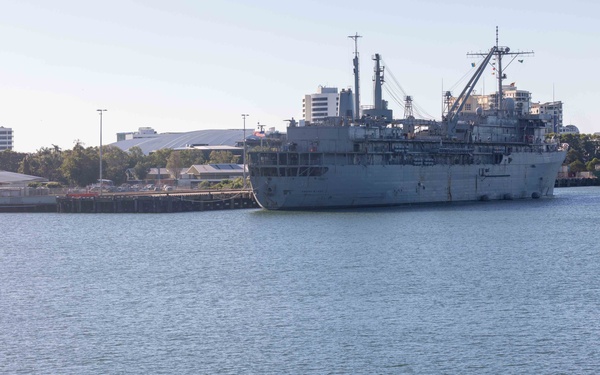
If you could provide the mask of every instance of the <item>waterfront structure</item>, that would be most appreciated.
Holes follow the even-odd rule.
[[[27,186],[28,184],[36,182],[49,182],[46,178],[35,176],[0,170],[0,212],[38,211],[52,211],[55,209],[56,197],[49,194],[49,190],[45,188],[40,189]]]
[[[41,177],[24,174],[19,173],[0,170],[0,187],[8,187],[15,188],[26,187],[29,183],[36,182],[48,182],[48,179]]]
[[[175,175],[175,171],[165,167],[159,168],[149,168],[145,181],[148,183],[152,183],[158,187],[162,186],[163,184],[172,185],[176,182],[179,187],[195,187],[201,182],[217,183],[226,180],[231,180],[244,177],[244,164],[220,163],[216,164],[201,164],[189,166],[183,166],[177,170],[177,175]]]
[[[167,180],[172,178],[172,174],[170,170],[164,167],[160,167],[162,168],[149,168],[146,177],[146,181],[158,181]]]
[[[193,165],[187,169],[183,175],[185,179],[193,180],[192,185],[205,181],[215,183],[225,180],[232,180],[238,178],[243,178],[244,174],[244,164],[202,164],[200,165]]]
[[[14,146],[13,141],[13,132],[12,128],[7,128],[3,126],[0,126],[0,151],[8,150],[12,150]]]
[[[346,118],[325,118],[319,122],[302,126],[291,120],[287,132],[287,143],[276,151],[250,151],[249,156],[249,171],[253,192],[260,206],[267,209],[311,209],[343,207],[385,206],[424,203],[529,198],[538,198],[552,195],[558,170],[565,157],[569,145],[559,144],[557,139],[545,140],[548,117],[515,111],[515,98],[504,97],[502,58],[532,53],[511,51],[508,47],[500,46],[496,43],[488,52],[469,54],[483,59],[478,68],[458,97],[449,102],[441,121],[415,119],[412,115],[395,121],[380,96],[384,70],[379,66],[379,55],[375,55],[374,99],[382,101],[374,104],[372,116],[362,115],[358,121],[350,121]],[[494,98],[498,102],[486,110],[480,107],[473,113],[464,113],[465,105],[475,103],[469,99],[477,82],[492,59],[497,63],[498,90]]]
[[[192,148],[225,146],[234,147],[240,143],[239,151],[239,155],[242,156],[242,150],[241,143],[244,137],[244,133],[243,129],[211,129],[207,130],[199,130],[187,132],[173,133],[160,133],[153,137],[143,137],[127,139],[112,143],[111,145],[126,151],[135,146],[139,147],[146,156],[154,151],[167,148],[172,149],[181,149]]]

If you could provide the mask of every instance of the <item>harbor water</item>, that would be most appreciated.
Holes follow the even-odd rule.
[[[164,214],[0,214],[2,237],[0,252],[0,374],[525,374],[596,373],[600,372],[600,187],[557,188],[553,198],[377,209],[295,212],[276,212],[254,209]]]

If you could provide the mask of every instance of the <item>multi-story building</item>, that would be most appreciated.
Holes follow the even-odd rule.
[[[302,126],[307,122],[309,123],[329,117],[335,117],[354,118],[354,100],[351,88],[343,89],[338,93],[337,87],[332,87],[318,86],[317,93],[305,95],[303,102],[303,119],[300,120],[300,126]]]
[[[527,114],[531,112],[531,92],[524,90],[518,90],[514,83],[509,84],[511,85],[503,85],[502,90],[504,99],[511,99],[511,101],[506,101],[503,103],[508,103],[510,102],[514,103],[513,111],[518,115],[523,115]],[[497,91],[487,96],[486,100],[482,100],[488,105],[483,109],[489,109],[493,110],[497,108],[498,98]]]
[[[303,118],[308,122],[313,122],[328,117],[338,116],[339,100],[338,88],[332,87],[319,86],[317,92],[312,94],[306,95],[303,100]]]
[[[532,114],[548,115],[550,119],[547,124],[547,130],[551,132],[558,133],[563,126],[563,106],[561,101],[552,101],[554,102],[540,103],[533,103],[531,109]]]
[[[547,120],[547,131],[558,133],[563,126],[563,118],[562,101],[557,101],[542,103],[531,103],[531,92],[524,90],[518,90],[514,84],[503,85],[503,89],[504,105],[511,105],[514,112],[519,115],[531,114],[538,115],[543,115]],[[485,111],[497,109],[498,95],[496,91],[494,93],[487,95],[471,95],[465,104],[463,111],[465,113],[475,114],[478,108]],[[453,104],[456,98],[450,96],[447,100],[448,109]],[[509,102],[505,99],[511,99]]]
[[[505,105],[510,102],[514,103],[513,109],[517,115],[522,115],[530,113],[532,105],[531,102],[531,92],[524,90],[518,90],[514,84],[503,85],[503,97],[511,99],[510,101],[504,101]],[[479,95],[475,94],[471,95],[465,104],[462,112],[469,113],[475,113],[478,107],[485,111],[497,109],[498,97],[497,91],[487,95]],[[452,97],[449,101],[451,106],[456,98]]]
[[[12,128],[6,128],[2,126],[0,126],[0,151],[8,150],[12,150],[13,148],[13,132]]]

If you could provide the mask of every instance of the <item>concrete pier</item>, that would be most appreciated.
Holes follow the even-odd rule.
[[[596,178],[561,178],[556,180],[555,187],[572,187],[593,186],[600,186],[600,179]]]

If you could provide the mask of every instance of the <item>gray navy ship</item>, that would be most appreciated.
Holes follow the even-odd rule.
[[[568,146],[546,136],[546,123],[551,120],[543,116],[516,112],[514,99],[503,97],[503,58],[514,57],[532,52],[512,52],[509,47],[499,46],[496,31],[496,44],[487,52],[468,54],[478,55],[483,59],[458,97],[454,98],[447,92],[446,108],[441,121],[423,120],[409,116],[395,120],[382,97],[383,71],[379,55],[375,55],[374,104],[372,108],[363,110],[360,116],[339,116],[300,126],[295,120],[289,120],[286,143],[276,149],[259,149],[248,152],[248,168],[253,194],[261,207],[271,210],[291,210],[405,205],[426,203],[535,198],[552,195],[558,171],[565,158]],[[484,70],[493,63],[498,83],[495,104],[486,109],[479,108],[468,113],[463,110]],[[359,114],[358,65],[358,52],[356,46],[357,35],[352,37],[355,42],[354,73],[355,78],[354,113]]]

